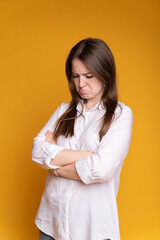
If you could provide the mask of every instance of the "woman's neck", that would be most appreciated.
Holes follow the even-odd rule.
[[[94,102],[88,101],[90,102],[87,101],[83,103],[84,105],[85,111],[87,112],[88,111],[98,104],[100,101]]]

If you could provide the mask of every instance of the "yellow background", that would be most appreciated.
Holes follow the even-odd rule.
[[[67,82],[64,70],[65,61],[71,47],[80,40],[87,37],[95,37],[100,38],[107,42],[114,54],[117,66],[119,94],[120,99],[133,110],[134,120],[132,141],[129,153],[124,163],[118,199],[118,204],[120,223],[120,228],[122,240],[141,240],[160,239],[160,185],[159,136],[159,99],[159,58],[160,34],[159,30],[160,18],[160,2],[155,0],[125,0],[121,1],[93,0],[25,0],[0,0],[0,102],[1,122],[0,127],[1,165],[0,180],[1,186],[0,195],[0,239],[11,240],[38,240],[38,231],[34,224],[35,216],[45,184],[46,170],[42,169],[31,160],[32,139],[44,125],[53,112],[61,102],[70,100]]]

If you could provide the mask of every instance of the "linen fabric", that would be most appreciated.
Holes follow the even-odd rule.
[[[118,193],[120,174],[124,160],[128,153],[131,139],[133,118],[132,110],[122,102],[118,102],[115,112],[115,116],[109,129],[100,142],[99,139],[99,131],[102,117],[106,113],[102,103],[99,103],[87,112],[84,109],[81,115],[82,105],[80,102],[77,106],[77,115],[79,116],[75,121],[74,136],[66,138],[60,135],[57,140],[57,145],[65,149],[80,150],[87,150],[95,153],[91,156],[80,160],[75,163],[76,170],[82,181],[73,180],[60,177],[56,177],[52,174],[53,169],[49,169],[46,181],[45,189],[43,193],[35,221],[36,225],[40,230],[58,240],[100,240],[108,238],[114,240],[120,240],[119,223],[116,199]],[[44,127],[33,140],[32,156],[32,160],[39,164],[41,167],[45,168],[44,160],[45,154],[41,147],[45,141],[45,133],[47,130],[54,131],[56,121],[67,109],[70,103],[62,103],[52,115]]]

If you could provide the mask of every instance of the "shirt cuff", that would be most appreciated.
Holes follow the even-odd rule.
[[[59,146],[55,144],[50,144],[52,143],[45,142],[44,144],[43,142],[41,149],[42,147],[43,152],[47,155],[52,159],[54,159],[58,153],[64,149],[64,148]]]
[[[46,168],[49,169],[57,169],[61,167],[62,166],[58,166],[52,165],[50,163],[52,158],[47,155],[44,153],[44,155],[43,162]]]
[[[57,169],[61,167],[62,166],[57,166],[50,164],[51,160],[54,159],[59,152],[65,148],[63,148],[55,144],[51,144],[51,143],[46,142],[42,144],[42,147],[41,147],[44,153],[43,162],[46,168],[49,169]]]
[[[86,160],[85,158],[83,159],[82,159],[76,162],[75,165],[76,170],[81,180],[86,184],[92,183],[95,182],[91,175],[90,169],[88,167],[86,163],[87,158]],[[91,156],[87,157],[90,158],[90,157]]]

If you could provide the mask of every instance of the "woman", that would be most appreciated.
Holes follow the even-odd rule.
[[[96,39],[88,38],[81,41],[74,46],[70,52],[66,62],[66,73],[72,98],[70,103],[62,103],[54,113],[44,127],[34,139],[32,154],[32,160],[38,163],[41,167],[49,169],[45,188],[35,222],[40,231],[40,239],[75,240],[102,240],[107,239],[116,240],[120,240],[119,229],[119,225],[116,199],[118,191],[120,174],[124,160],[128,152],[131,138],[133,117],[131,109],[123,103],[118,101],[116,81],[116,71],[114,58],[108,46],[101,39]]]

